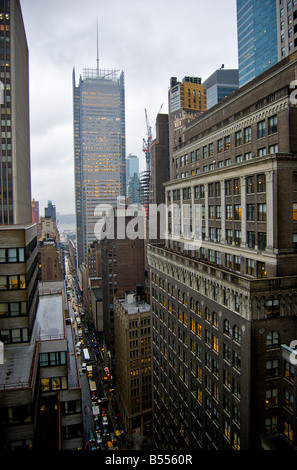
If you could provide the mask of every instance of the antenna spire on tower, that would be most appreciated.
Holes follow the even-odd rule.
[[[97,73],[99,77],[99,46],[98,31],[98,17],[97,19],[97,60],[96,58],[97,62]]]

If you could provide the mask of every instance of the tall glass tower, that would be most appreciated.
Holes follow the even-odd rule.
[[[238,44],[239,82],[239,87],[259,75],[278,61],[277,23],[276,8],[276,0],[237,0],[237,22]]]
[[[74,135],[75,188],[76,208],[77,243],[77,259],[78,267],[85,261],[88,247],[95,239],[94,229],[98,218],[95,214],[96,207],[101,204],[116,205],[118,195],[125,195],[125,108],[124,73],[116,70],[102,70],[97,67],[97,69],[84,69],[83,76],[80,76],[78,86],[75,81],[75,70],[73,70]]]
[[[0,4],[0,107],[1,113],[0,186],[0,225],[23,224],[30,224],[32,220],[31,203],[30,138],[29,111],[29,61],[28,48],[21,7],[19,0],[2,0]]]

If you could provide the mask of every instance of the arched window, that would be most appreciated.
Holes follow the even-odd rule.
[[[225,319],[224,322],[224,333],[229,336],[231,335],[231,326],[229,320]]]
[[[241,331],[240,329],[236,324],[233,329],[234,339],[236,342],[241,343]]]
[[[196,304],[196,314],[200,316],[201,316],[201,306],[199,301],[197,301]]]
[[[266,349],[270,349],[275,348],[279,346],[279,333],[276,331],[271,331],[273,332],[269,332],[266,337]]]
[[[216,312],[213,312],[212,315],[212,324],[216,327],[218,327],[218,316]]]
[[[207,306],[205,309],[205,320],[209,322],[211,321],[211,317],[210,314],[209,309]]]

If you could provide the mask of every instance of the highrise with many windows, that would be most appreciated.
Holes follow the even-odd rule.
[[[276,0],[262,0],[261,2],[257,0],[237,0],[237,22],[238,44],[239,82],[240,86],[259,75],[278,61],[277,21],[276,8]]]
[[[97,206],[103,204],[115,206],[118,196],[125,195],[125,110],[124,87],[124,73],[113,70],[103,70],[98,69],[84,69],[83,76],[80,76],[78,86],[75,82],[75,71],[73,71],[74,128],[75,191],[76,207],[77,241],[77,254],[78,266],[86,260],[87,248],[96,238],[94,232],[98,216],[95,211]]]
[[[28,64],[28,50],[21,9],[19,1],[5,1],[0,2],[0,75],[1,85],[0,89],[1,129],[1,152],[0,157],[1,161],[0,184],[0,224],[24,224],[31,223],[32,218],[31,209],[31,192],[29,126],[29,87]]]
[[[159,449],[247,450],[263,448],[297,448],[295,376],[297,361],[290,361],[290,344],[297,339],[297,172],[296,109],[289,85],[296,80],[297,53],[293,53],[240,88],[187,126],[173,151],[174,178],[165,184],[167,206],[167,233],[163,244],[149,244],[147,254],[149,266],[152,320],[152,356],[155,447]]]

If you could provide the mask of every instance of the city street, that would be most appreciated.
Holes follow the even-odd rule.
[[[109,450],[119,449],[123,450],[127,449],[124,432],[120,424],[120,418],[118,412],[115,411],[116,406],[113,395],[115,392],[109,392],[114,386],[112,380],[105,380],[103,383],[103,377],[106,373],[104,369],[109,368],[109,361],[104,353],[106,350],[103,343],[98,338],[92,326],[87,326],[88,322],[85,320],[85,316],[77,294],[77,289],[76,282],[69,273],[68,263],[66,260],[67,284],[67,290],[69,309],[69,314],[72,321],[81,380],[81,391],[83,422],[83,441],[85,450]],[[87,361],[83,349],[87,349],[89,354]],[[91,384],[97,391],[90,391]]]

